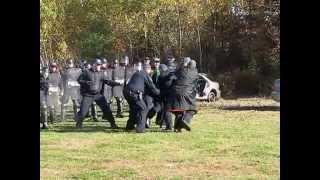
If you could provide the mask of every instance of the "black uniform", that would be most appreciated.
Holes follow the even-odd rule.
[[[126,86],[124,90],[124,95],[129,105],[129,118],[127,122],[126,129],[130,130],[134,129],[134,125],[137,124],[136,131],[137,132],[139,133],[144,132],[146,122],[146,118],[148,111],[147,107],[144,100],[144,96],[146,91],[149,91],[153,96],[157,96],[161,93],[160,92],[155,86],[150,77],[146,72],[142,71],[136,71],[132,76],[130,80]]]
[[[63,91],[64,93],[62,97],[61,108],[61,116],[62,122],[64,119],[64,115],[65,117],[64,110],[64,105],[68,102],[71,97],[73,104],[74,117],[75,116],[76,116],[78,106],[81,98],[80,93],[80,86],[77,80],[82,72],[81,69],[77,68],[69,68],[65,70],[61,75],[63,83]]]
[[[119,86],[114,86],[112,89],[112,93],[113,97],[115,97],[117,105],[117,117],[122,117],[123,107],[123,85]],[[124,84],[125,80],[124,78],[125,74],[125,70],[124,68],[120,66],[115,66],[112,72],[112,80],[119,83]]]
[[[89,109],[89,108],[93,101],[97,102],[96,103],[101,109],[103,113],[103,119],[107,119],[110,123],[112,128],[117,128],[112,112],[109,105],[106,101],[105,97],[101,94],[102,90],[102,87],[103,83],[107,83],[109,85],[113,86],[120,85],[119,83],[111,81],[105,78],[104,73],[101,71],[94,71],[93,69],[89,69],[91,70],[84,71],[81,75],[78,80],[79,84],[81,84],[81,90],[82,88],[81,95],[83,96],[80,107],[80,111],[78,113],[76,117],[77,125],[75,125],[79,128],[83,127],[82,126],[82,122]]]
[[[62,82],[61,77],[59,72],[50,72],[48,78],[48,86],[49,84],[48,90],[48,94],[47,101],[50,112],[50,121],[52,122],[56,120],[56,112],[58,108],[59,100],[59,95],[62,88]]]
[[[47,116],[48,118],[47,109],[47,101],[48,91],[49,85],[47,80],[41,72],[40,75],[40,122],[42,123],[42,127],[43,129],[48,128],[47,125]]]

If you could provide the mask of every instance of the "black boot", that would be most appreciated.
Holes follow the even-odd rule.
[[[82,120],[77,120],[76,124],[76,128],[79,129],[83,128],[82,127]]]
[[[116,124],[115,122],[111,123],[110,122],[111,128],[112,129],[118,129],[119,128]]]

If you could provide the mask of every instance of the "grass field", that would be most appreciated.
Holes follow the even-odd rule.
[[[280,149],[280,111],[272,100],[256,98],[228,100],[222,100],[212,105],[203,105],[193,120],[191,132],[176,133],[162,132],[159,128],[154,126],[144,134],[137,134],[133,132],[125,132],[121,129],[117,130],[111,130],[105,121],[95,122],[88,120],[84,122],[84,127],[81,131],[74,128],[74,122],[70,120],[64,123],[58,123],[50,126],[50,130],[41,131],[40,135],[41,139],[41,179],[279,179]],[[124,127],[127,117],[120,119],[116,119],[120,127]]]

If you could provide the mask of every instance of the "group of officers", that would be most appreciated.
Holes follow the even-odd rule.
[[[72,59],[67,60],[66,68],[60,71],[56,63],[50,63],[48,67],[40,65],[40,120],[42,129],[48,129],[48,122],[52,122],[56,121],[56,112],[59,108],[59,100],[61,104],[61,121],[65,121],[65,108],[70,99],[72,100],[74,119],[76,122],[76,128],[82,129],[84,119],[89,116],[90,109],[92,118],[97,122],[97,115],[96,106],[99,106],[103,113],[102,118],[107,120],[110,124],[111,128],[115,129],[119,128],[111,111],[112,98],[115,97],[117,106],[117,110],[116,117],[123,118],[123,103],[125,98],[129,106],[129,117],[125,129],[129,131],[134,129],[138,133],[144,133],[146,128],[151,127],[151,119],[156,116],[156,124],[165,131],[170,131],[181,132],[182,129],[191,130],[190,123],[193,116],[197,113],[196,102],[195,98],[197,89],[196,85],[198,74],[195,61],[188,57],[182,58],[180,64],[176,64],[175,57],[168,57],[163,64],[160,64],[160,58],[155,58],[152,60],[148,57],[132,66],[129,65],[129,59],[126,55],[121,61],[115,60],[111,67],[106,59],[95,59],[91,64],[85,60],[81,61],[80,67],[76,67]],[[176,116],[174,122],[172,120],[172,115]]]

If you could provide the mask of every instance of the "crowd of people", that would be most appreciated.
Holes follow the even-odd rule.
[[[120,62],[116,59],[113,63],[109,63],[105,58],[98,59],[94,59],[91,63],[85,60],[80,61],[80,67],[76,67],[74,62],[71,58],[66,61],[66,67],[61,70],[55,62],[50,63],[48,67],[40,64],[40,123],[42,129],[48,129],[48,122],[65,121],[65,113],[66,105],[71,99],[76,127],[80,129],[83,127],[83,120],[87,117],[91,115],[94,120],[98,122],[96,106],[99,106],[103,114],[102,118],[107,120],[110,124],[111,128],[115,129],[119,128],[111,111],[112,99],[116,99],[117,109],[116,118],[123,118],[123,104],[125,99],[129,106],[129,117],[125,129],[129,131],[134,130],[138,133],[144,133],[146,128],[150,128],[151,124],[151,120],[155,117],[155,123],[161,127],[164,131],[171,131],[180,132],[184,129],[190,132],[191,128],[190,124],[192,118],[197,113],[196,98],[198,72],[196,66],[196,62],[189,57],[182,58],[179,65],[177,64],[174,57],[168,57],[162,65],[159,58],[150,59],[149,57],[144,58],[143,62],[139,62],[131,66],[129,63],[129,59],[126,55]],[[56,115],[60,105],[60,120],[58,120]],[[173,122],[173,115],[175,118]]]

